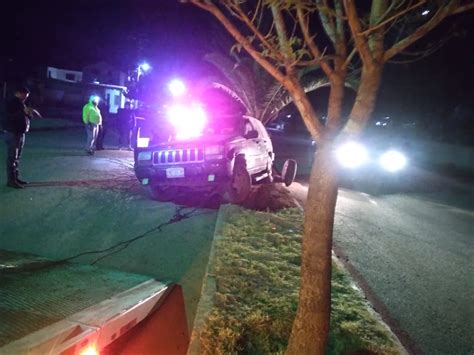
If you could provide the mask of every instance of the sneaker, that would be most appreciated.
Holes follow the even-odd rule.
[[[6,185],[8,186],[6,187],[9,187],[19,189],[24,188],[24,185],[20,184],[18,181],[14,180],[10,181],[8,181]]]

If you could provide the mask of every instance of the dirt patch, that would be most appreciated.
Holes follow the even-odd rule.
[[[249,197],[243,206],[249,209],[264,211],[278,211],[285,208],[291,208],[299,206],[297,201],[292,196],[290,191],[286,187],[281,184],[264,184],[258,186],[253,189]]]
[[[261,184],[253,187],[249,196],[241,205],[245,208],[260,211],[274,212],[282,209],[289,208],[299,207],[299,204],[292,195],[290,191],[282,184]],[[195,191],[191,189],[170,189],[156,200],[164,202],[171,201],[176,204],[191,207],[202,208],[217,209],[223,204],[228,202],[219,194],[217,190],[211,192]]]

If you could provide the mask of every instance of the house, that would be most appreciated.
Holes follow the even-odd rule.
[[[102,61],[97,63],[87,66],[83,68],[83,81],[88,83],[92,83],[109,84],[119,86],[125,86],[127,77],[126,73],[119,70],[105,62]]]
[[[53,67],[47,67],[47,78],[71,82],[82,82],[83,73],[80,71],[61,69]]]
[[[124,106],[125,100],[124,92],[128,89],[124,85],[126,82],[126,74],[118,70],[104,62],[101,62],[84,67],[82,71],[56,68],[57,67],[46,67],[46,78],[41,79],[40,90],[41,102],[44,107],[62,108],[66,107],[73,108],[81,107],[88,100],[91,95],[98,95],[101,99],[102,105],[102,110],[107,109],[109,113],[117,113],[118,109]]]

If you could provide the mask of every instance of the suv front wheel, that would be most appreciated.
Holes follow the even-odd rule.
[[[252,181],[251,177],[247,169],[245,160],[242,158],[237,158],[234,167],[232,177],[226,192],[226,198],[229,202],[234,203],[240,203],[246,200],[249,195],[251,191]]]

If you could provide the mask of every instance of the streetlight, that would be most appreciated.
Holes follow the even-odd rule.
[[[151,69],[151,66],[146,62],[145,62],[141,64],[140,63],[137,69],[137,81],[139,81],[140,77],[140,75],[145,73]]]
[[[174,79],[168,84],[168,88],[173,96],[176,97],[182,96],[187,91],[186,86],[183,81],[182,81],[178,79]]]
[[[150,71],[151,67],[148,63],[145,62],[139,65],[139,70],[143,71],[144,72]]]

